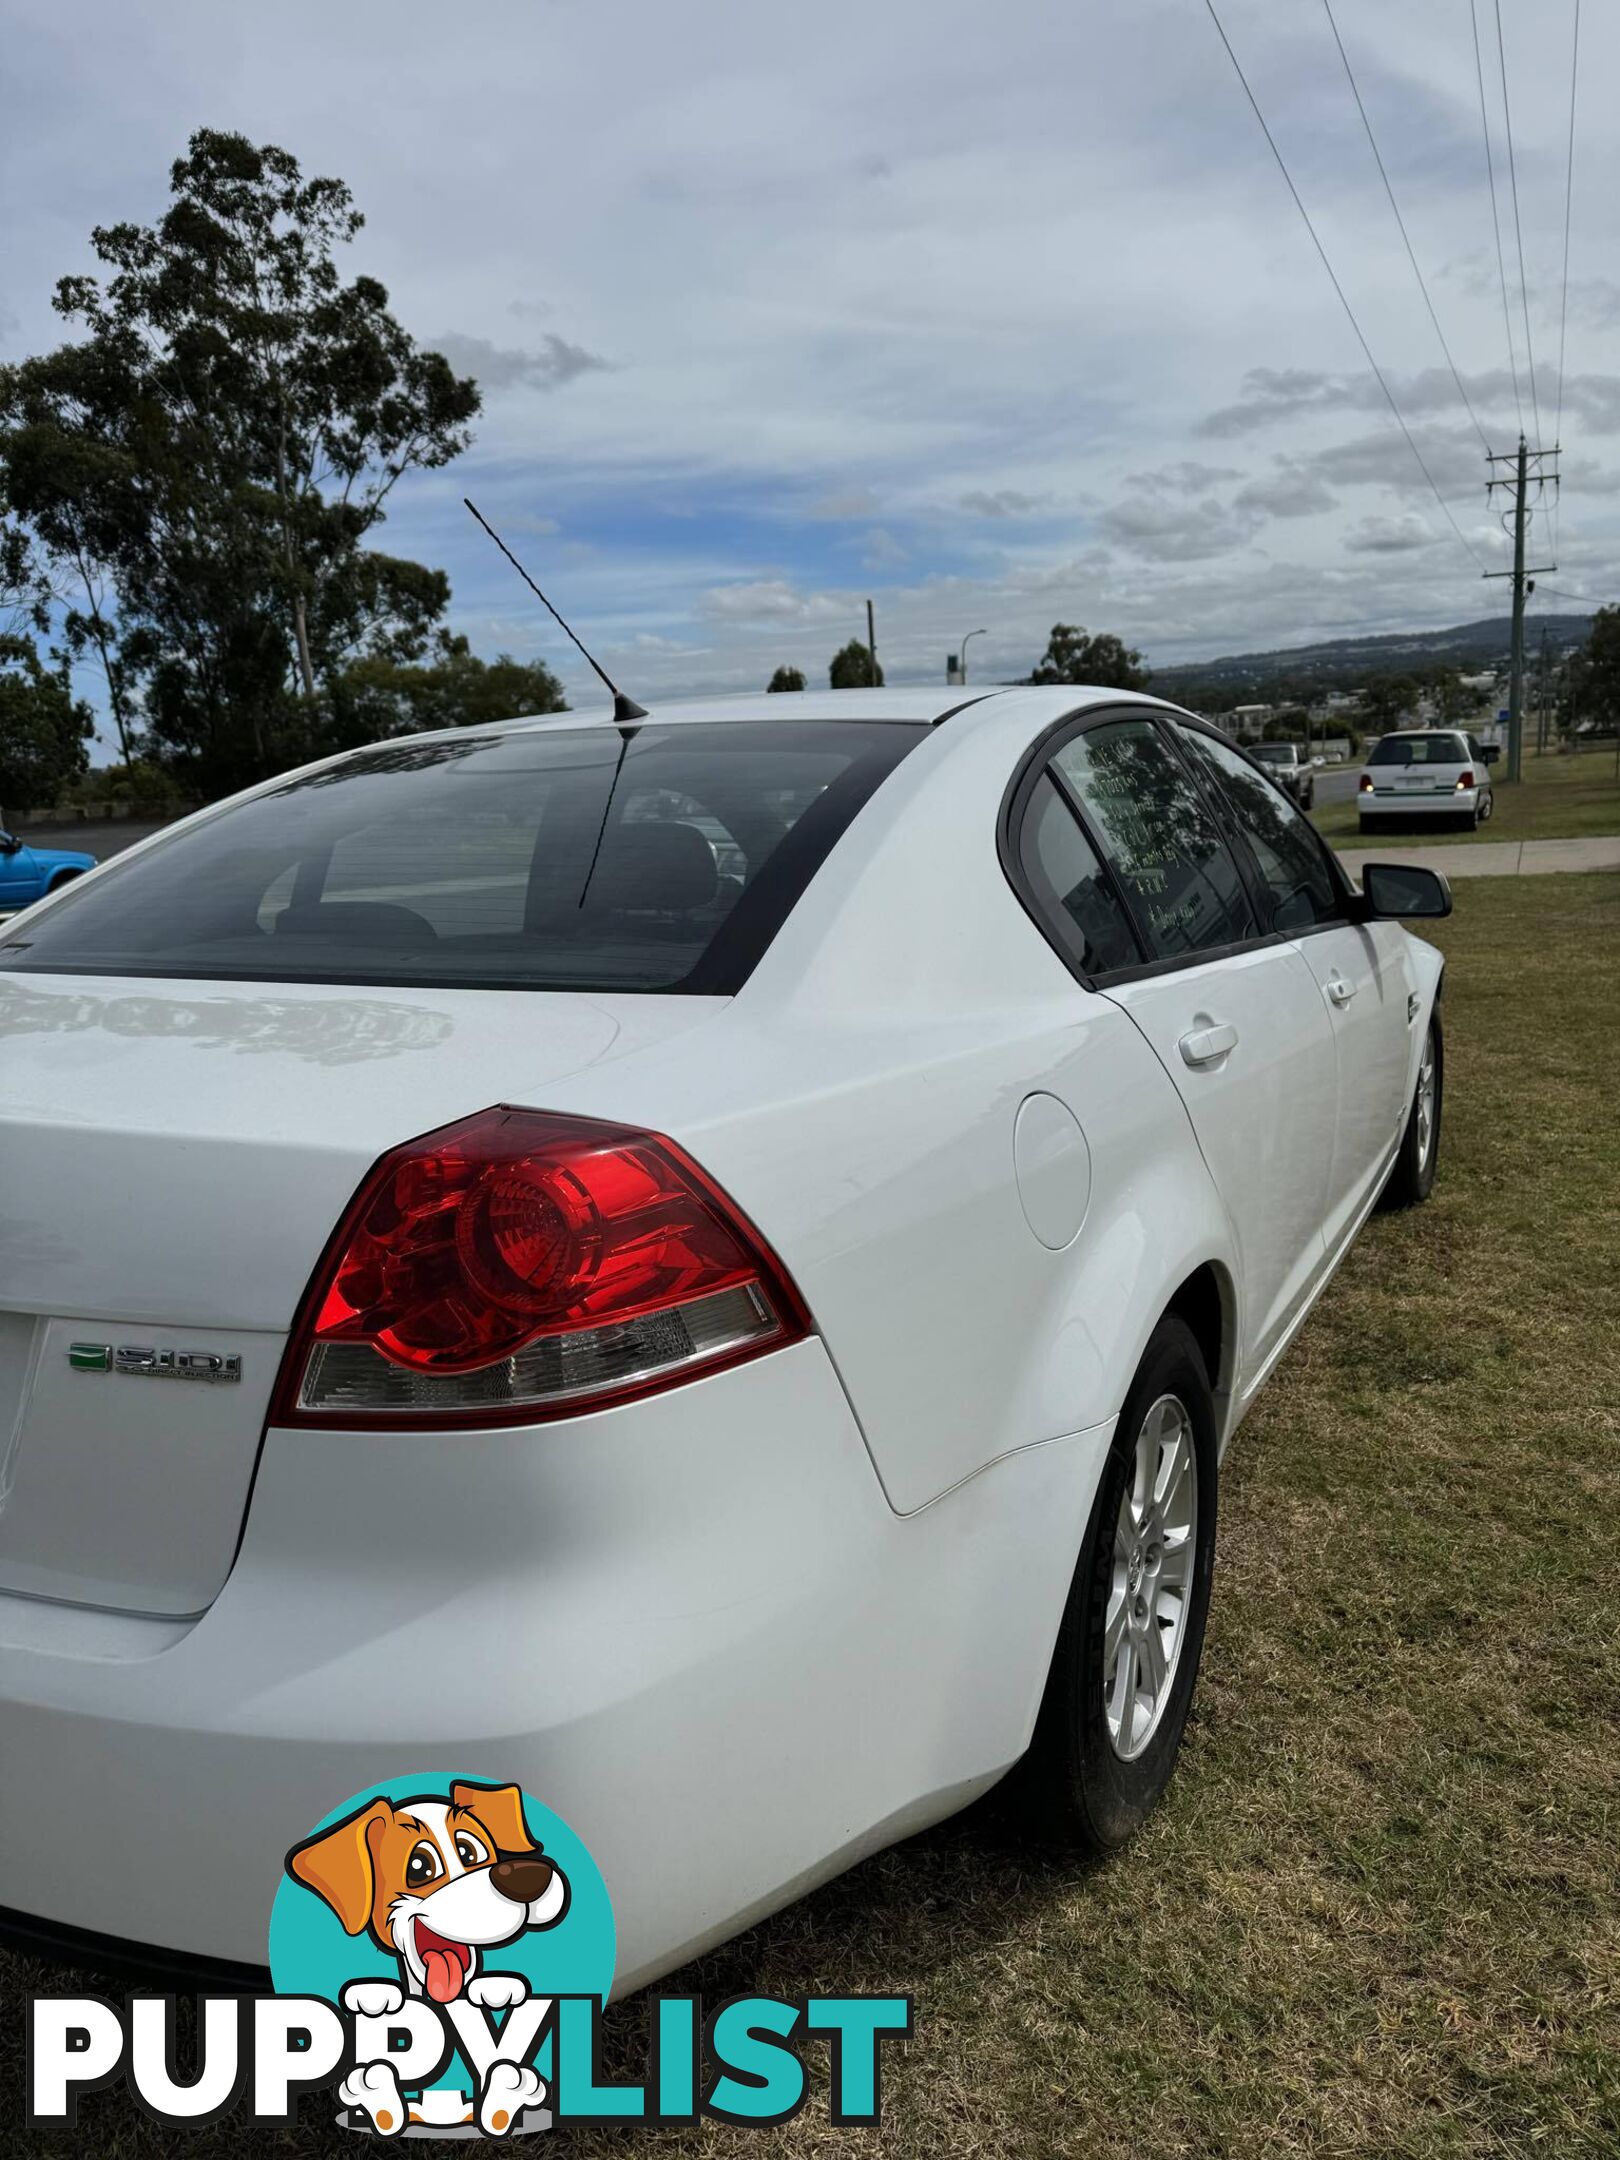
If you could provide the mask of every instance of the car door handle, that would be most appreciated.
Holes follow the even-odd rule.
[[[1190,1031],[1179,1039],[1179,1048],[1186,1064],[1192,1067],[1207,1066],[1220,1060],[1236,1047],[1238,1040],[1237,1030],[1229,1024],[1216,1024]]]
[[[1333,976],[1326,984],[1326,994],[1334,1005],[1341,1008],[1347,1006],[1356,994],[1357,985],[1339,976]]]

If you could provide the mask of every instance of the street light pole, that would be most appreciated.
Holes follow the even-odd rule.
[[[987,633],[981,628],[970,632],[962,639],[958,659],[958,672],[959,682],[964,685],[966,681],[966,646],[973,636],[980,636]]]

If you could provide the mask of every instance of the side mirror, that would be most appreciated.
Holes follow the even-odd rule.
[[[1494,765],[1501,758],[1501,746],[1497,744],[1481,745],[1480,755],[1486,765]]]
[[[1452,913],[1452,894],[1446,877],[1431,869],[1414,864],[1366,863],[1361,867],[1362,903],[1359,913],[1363,919],[1444,918]]]
[[[0,854],[10,855],[21,851],[22,842],[7,831],[0,830]]]

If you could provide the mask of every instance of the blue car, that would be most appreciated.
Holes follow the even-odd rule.
[[[0,915],[31,904],[70,879],[96,866],[97,857],[87,853],[30,847],[0,827]]]

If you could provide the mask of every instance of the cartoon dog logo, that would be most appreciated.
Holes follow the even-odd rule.
[[[483,1970],[483,1953],[515,1940],[527,1930],[554,1927],[569,1909],[567,1878],[528,1832],[519,1787],[452,1783],[449,1799],[421,1797],[396,1802],[379,1798],[289,1851],[286,1871],[328,1904],[350,1936],[364,1935],[398,1959],[403,1988],[388,1982],[354,1982],[344,1992],[345,2007],[371,2016],[393,2014],[409,1993],[446,2006],[462,1995],[483,2010],[507,2010],[528,1996],[522,1976]],[[536,2071],[497,2063],[475,2113],[480,2127],[500,2133],[545,2095]],[[338,2096],[346,2107],[363,2109],[375,2129],[392,2135],[404,2129],[407,2114],[394,2073],[382,2062],[344,2081]],[[441,2091],[423,2094],[407,2111],[413,2126],[471,2123],[476,2116],[468,2095]]]

